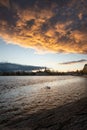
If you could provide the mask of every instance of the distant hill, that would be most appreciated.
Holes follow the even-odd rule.
[[[11,63],[4,63],[0,62],[0,72],[10,72],[23,71],[29,71],[42,69],[45,67],[36,66],[33,66],[23,65]]]

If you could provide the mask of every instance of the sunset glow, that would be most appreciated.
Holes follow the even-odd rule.
[[[31,64],[36,65],[47,66],[52,68],[61,70],[66,71],[74,69],[81,69],[82,67],[86,62],[87,58],[86,53],[87,55],[87,7],[86,9],[87,2],[84,0],[32,0],[34,1],[26,0],[0,0],[0,39],[1,37],[0,44],[0,61],[5,61],[18,63],[23,64]],[[81,60],[84,59],[84,61],[80,63],[79,61],[78,66],[77,68],[74,64],[70,65],[60,66],[60,63],[65,62],[69,62]],[[16,59],[14,54],[11,53],[14,52],[15,54],[15,48],[19,54]],[[9,55],[7,48],[9,48]],[[24,58],[25,53],[27,53],[25,57]],[[35,61],[36,57],[38,59]]]

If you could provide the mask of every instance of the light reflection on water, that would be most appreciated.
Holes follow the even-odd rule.
[[[1,124],[5,119],[5,122],[17,118],[21,117],[22,118],[26,116],[31,113],[33,113],[42,109],[49,109],[53,108],[57,106],[63,105],[70,102],[73,102],[86,96],[87,94],[87,87],[86,89],[87,83],[86,78],[82,77],[66,76],[38,76],[34,77],[24,76],[13,76],[5,77],[1,76],[0,79],[0,119]],[[46,86],[50,86],[51,88],[52,89],[47,89]]]

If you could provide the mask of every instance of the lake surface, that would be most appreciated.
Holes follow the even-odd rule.
[[[68,103],[74,102],[78,100],[87,96],[87,78],[83,77],[73,76],[0,76],[0,125],[7,126],[11,125],[13,124],[15,120],[22,119],[22,120],[26,118],[25,117],[29,116],[29,114],[35,113],[41,110],[51,109],[56,107],[61,106]],[[47,86],[50,86],[50,89],[47,89]]]

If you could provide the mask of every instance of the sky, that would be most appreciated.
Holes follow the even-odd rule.
[[[0,62],[8,62],[22,64],[26,65],[45,66],[60,71],[68,71],[79,70],[83,68],[84,64],[86,64],[87,62],[87,0],[0,0]]]

